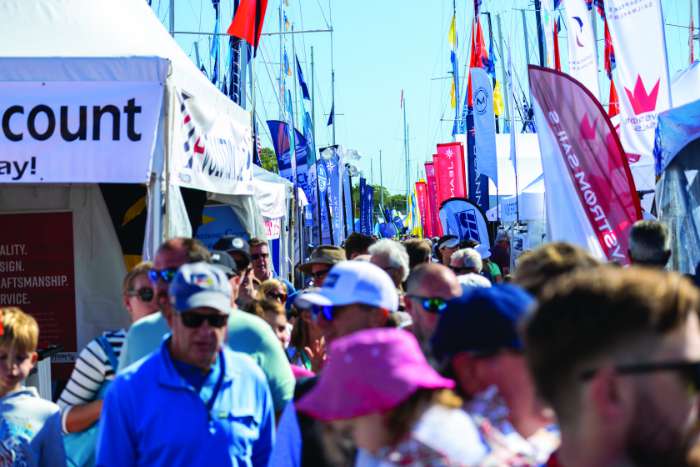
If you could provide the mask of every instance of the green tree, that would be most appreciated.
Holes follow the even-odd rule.
[[[277,158],[273,149],[268,147],[265,147],[261,149],[260,155],[262,166],[266,170],[275,173],[279,173]]]

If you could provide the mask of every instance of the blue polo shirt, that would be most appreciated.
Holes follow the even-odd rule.
[[[101,416],[96,466],[184,466],[205,465],[228,466],[266,466],[274,443],[274,416],[272,400],[264,374],[249,356],[230,350],[225,346],[199,392],[177,372],[168,347],[170,339],[165,339],[158,350],[148,357],[125,369],[111,385],[105,398]],[[223,377],[211,411],[206,407],[223,369]]]

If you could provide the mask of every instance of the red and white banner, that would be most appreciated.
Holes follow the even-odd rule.
[[[653,152],[655,132],[658,114],[671,107],[670,91],[661,0],[632,1],[628,0],[605,0],[606,18],[615,52],[617,89],[620,100],[620,139],[624,148],[628,155],[638,190],[655,189],[655,177]]]
[[[566,0],[563,4],[565,8],[566,23],[568,31],[568,48],[569,74],[582,83],[594,96],[600,100],[598,77],[596,43],[591,20],[591,14],[588,9],[585,0]]]
[[[425,237],[433,237],[431,222],[430,224],[430,208],[427,195],[427,184],[423,179],[415,183],[416,203],[420,213],[420,219],[424,238]]]
[[[613,126],[599,102],[582,84],[565,74],[539,67],[529,66],[529,78],[541,151],[546,193],[548,231],[552,241],[568,241],[583,246],[596,256],[627,265],[628,233],[633,223],[641,218],[641,209],[626,157]]]
[[[425,162],[425,169],[427,186],[427,190],[429,209],[431,230],[432,236],[442,236],[442,230],[439,218],[439,208],[437,182],[435,174],[435,170],[433,162]]]
[[[464,148],[462,144],[458,142],[437,144],[437,154],[433,155],[433,160],[437,184],[438,193],[437,200],[440,206],[445,200],[456,197],[467,197],[464,156]]]

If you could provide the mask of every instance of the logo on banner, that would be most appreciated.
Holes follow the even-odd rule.
[[[581,39],[581,35],[583,35],[583,22],[581,18],[577,16],[573,16],[572,19],[577,23],[578,27],[578,31],[576,31],[576,43],[579,48],[583,48],[584,46]]]
[[[476,91],[474,98],[474,104],[476,112],[481,115],[485,113],[487,109],[489,96],[488,91],[483,87],[479,87]]]
[[[597,121],[595,120],[591,122],[587,113],[585,113],[580,125],[580,134],[583,139],[591,140],[595,139],[596,133],[596,129]]]
[[[455,213],[455,216],[459,230],[459,235],[460,239],[469,239],[481,243],[481,240],[479,232],[476,209],[470,207],[465,210]]]
[[[639,76],[638,74],[633,93],[626,87],[624,88],[629,101],[633,109],[635,115],[638,115],[654,111],[656,107],[657,100],[660,83],[660,79],[657,79],[656,83],[649,94],[646,90],[640,74]]]
[[[328,187],[328,174],[326,168],[324,164],[318,164],[318,173],[317,177],[318,180],[319,190],[321,193],[325,193]]]

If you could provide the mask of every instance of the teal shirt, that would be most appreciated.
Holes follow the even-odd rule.
[[[232,350],[247,354],[258,364],[267,378],[276,412],[280,413],[293,396],[295,381],[289,364],[283,349],[279,341],[268,324],[258,317],[237,309],[232,311],[228,324],[227,343]],[[165,336],[171,331],[161,313],[155,313],[139,320],[133,324],[128,333],[125,340],[119,362],[119,368],[120,372],[133,363],[148,355],[157,349]]]

